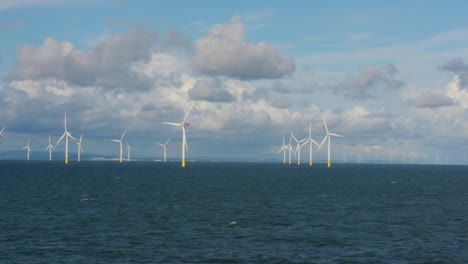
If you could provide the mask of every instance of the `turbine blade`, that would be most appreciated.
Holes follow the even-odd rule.
[[[55,145],[57,146],[66,135],[66,133],[64,133],[60,138]]]
[[[126,130],[125,130],[122,135],[120,140],[122,141],[126,133]]]
[[[67,135],[72,139],[75,141],[77,140],[70,134],[72,133],[67,132]]]
[[[120,140],[112,139],[113,143],[114,142],[120,143],[121,141]]]
[[[172,138],[169,138],[164,145],[167,145],[171,139]]]
[[[160,145],[158,146],[165,147],[165,145],[158,143],[156,144]]]
[[[297,138],[292,134],[294,133],[291,133],[292,138],[297,142],[298,142]]]
[[[184,117],[182,124],[184,124],[186,120],[194,105],[192,104],[187,112]]]
[[[329,133],[329,135],[339,137],[344,137],[344,136],[337,134],[333,133]]]
[[[329,132],[325,118],[324,116],[323,119],[324,124],[327,134],[329,134]]]
[[[328,137],[328,136],[327,134],[319,145],[317,151],[321,149],[322,146]]]
[[[64,123],[65,133],[67,130],[67,114],[65,111]]]
[[[3,127],[0,131],[0,135],[1,135],[6,127],[7,126]]]
[[[182,126],[182,123],[177,123],[167,122],[163,122],[161,123],[173,126]]]
[[[283,135],[283,147],[285,144],[285,140]]]

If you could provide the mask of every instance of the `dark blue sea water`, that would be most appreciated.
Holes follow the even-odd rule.
[[[335,165],[328,170],[324,164],[316,164],[311,168],[306,166],[260,163],[191,163],[183,170],[178,163],[135,162],[119,164],[115,162],[92,162],[72,163],[66,166],[60,162],[47,162],[1,161],[0,169],[0,263],[468,263],[468,166]]]

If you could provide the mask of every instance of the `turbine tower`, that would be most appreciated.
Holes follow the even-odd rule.
[[[159,146],[163,147],[164,157],[163,155],[164,159],[163,157],[163,162],[166,162],[166,153],[167,145],[171,139],[170,137],[166,142],[165,144],[158,143]]]
[[[117,142],[120,144],[120,151],[119,162],[122,163],[123,161],[123,157],[122,159],[123,153],[123,149],[122,145],[123,139],[126,133],[126,130],[125,130],[122,135],[120,139],[121,140],[112,139],[112,141]]]
[[[54,147],[51,143],[51,137],[49,134],[49,145],[45,148],[44,152],[45,151],[49,150],[49,161],[53,160],[52,159],[52,149],[54,149]]]
[[[30,159],[30,155],[31,151],[30,146],[30,137],[28,140],[28,144],[24,147],[22,148],[25,149],[26,149],[27,153],[27,158],[28,162]]]
[[[330,147],[331,137],[333,136],[338,137],[342,137],[344,136],[333,133],[329,132],[326,122],[325,117],[323,117],[323,120],[326,131],[326,135],[322,141],[318,148],[319,151],[325,141],[328,139],[328,160],[327,165],[328,169],[331,165],[330,154]]]
[[[65,164],[68,164],[68,138],[70,138],[76,141],[76,139],[71,136],[71,131],[70,133],[67,129],[67,115],[65,112],[64,125],[64,132],[63,134],[57,142],[55,146],[56,146],[60,143],[63,138],[65,138]]]
[[[81,152],[83,151],[82,144],[82,136],[83,134],[81,133],[79,140],[77,143],[78,149],[78,162],[80,162],[80,160]]]
[[[185,151],[188,151],[188,148],[186,138],[186,132],[185,127],[189,125],[189,123],[186,123],[186,120],[189,114],[193,107],[193,105],[191,105],[191,106],[185,115],[183,121],[180,123],[162,122],[165,124],[180,127],[182,128],[182,167],[184,168],[186,165],[185,155]]]
[[[290,141],[289,139],[289,144],[287,145],[289,152],[289,157],[288,164],[291,165],[292,163],[292,155],[293,149],[291,144],[292,140],[292,133],[291,131]]]
[[[309,166],[312,166],[313,164],[313,144],[317,145],[315,146],[319,146],[319,145],[316,141],[312,139],[311,134],[311,121],[309,124],[309,136],[306,141],[305,144],[309,143]]]

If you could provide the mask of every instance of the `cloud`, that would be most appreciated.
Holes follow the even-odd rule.
[[[244,26],[239,16],[234,16],[228,24],[222,25],[217,25],[212,28],[208,36],[200,38],[196,41],[192,65],[195,71],[209,75],[222,75],[245,80],[268,79],[274,79],[283,77],[294,72],[295,68],[295,64],[292,58],[280,54],[271,46],[264,42],[253,44],[245,41]]]
[[[107,89],[138,90],[148,90],[152,83],[151,79],[130,69],[135,63],[149,61],[151,57],[151,52],[157,37],[155,31],[147,31],[141,28],[136,28],[116,36],[109,36],[100,41],[91,51],[78,50],[69,42],[59,42],[52,38],[46,39],[40,47],[24,46],[20,47],[18,52],[16,69],[7,76],[11,80],[44,79],[51,78],[65,81],[75,86],[97,86]]]
[[[276,108],[285,109],[290,107],[291,105],[288,99],[286,98],[282,98],[280,99],[276,99],[276,100],[272,102],[271,106]]]
[[[411,106],[421,108],[435,108],[453,105],[454,101],[450,98],[443,94],[439,94],[431,92],[426,92],[424,93],[414,97],[407,100],[407,103]]]
[[[465,63],[463,58],[455,58],[442,65],[438,67],[440,70],[445,71],[451,72],[454,74],[458,75],[460,79],[460,88],[464,89],[468,89],[468,64]]]
[[[361,68],[355,73],[350,74],[336,86],[331,89],[338,94],[344,94],[345,97],[353,99],[372,99],[376,98],[377,90],[397,90],[405,83],[402,81],[395,78],[398,73],[397,68],[392,64],[387,64],[380,68],[374,67],[367,67]]]
[[[188,95],[191,100],[196,100],[212,102],[233,102],[234,98],[226,89],[224,85],[220,80],[216,79],[199,79],[195,84],[192,89],[189,90]]]
[[[464,90],[461,85],[462,81],[461,77],[459,75],[455,75],[451,81],[447,84],[447,96],[456,102],[464,109],[468,109],[468,92],[465,88]]]

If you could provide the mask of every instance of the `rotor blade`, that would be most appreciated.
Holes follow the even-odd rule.
[[[82,142],[82,138],[83,134],[82,132],[79,139],[80,144]]]
[[[167,145],[171,139],[172,138],[169,138],[164,145]]]
[[[294,136],[292,132],[291,131],[291,135],[293,139],[297,142],[298,142],[297,138]]]
[[[184,117],[182,124],[184,124],[186,120],[194,105],[192,104],[187,112]]]
[[[321,149],[322,146],[328,137],[328,136],[327,134],[319,145],[317,151]]]
[[[310,139],[312,143],[313,143],[317,146],[319,146],[319,145],[315,140],[311,139]]]
[[[285,140],[283,135],[283,146],[285,146]]]
[[[158,143],[156,144],[162,147],[164,147],[166,146],[160,143]]]
[[[55,145],[57,146],[66,135],[66,133],[64,133],[60,138]]]
[[[333,133],[329,133],[329,135],[339,137],[344,137],[344,136],[337,134]]]
[[[65,111],[64,124],[65,131],[67,131],[67,114]]]
[[[167,122],[163,122],[161,123],[173,126],[182,126],[182,123],[177,123]]]
[[[122,135],[120,140],[122,141],[126,133],[126,130],[125,130]]]
[[[327,134],[329,134],[329,132],[325,118],[324,116],[323,119],[324,124]]]
[[[112,139],[113,143],[114,142],[120,143],[121,141],[120,140]]]
[[[67,132],[67,135],[72,139],[75,141],[77,140],[70,134],[72,133]]]
[[[7,126],[3,127],[0,131],[0,135],[1,135],[6,127]]]
[[[311,139],[311,122],[310,120],[309,127],[309,139]]]
[[[291,131],[290,141],[289,139],[289,145],[291,145],[292,137],[293,136]]]

